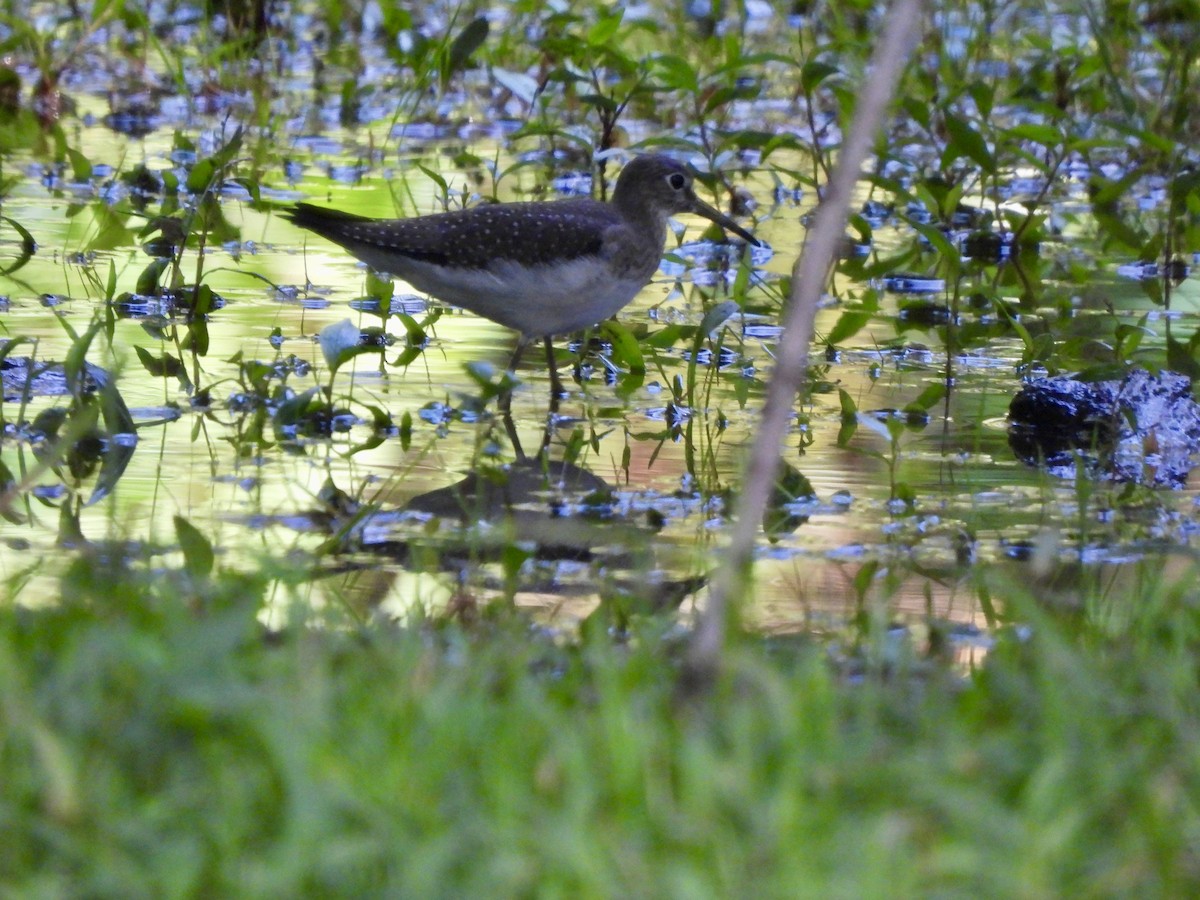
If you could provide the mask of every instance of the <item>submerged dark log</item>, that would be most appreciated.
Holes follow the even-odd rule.
[[[1080,461],[1089,474],[1122,482],[1142,483],[1163,487],[1183,487],[1200,451],[1200,408],[1192,398],[1191,381],[1185,376],[1168,372],[1155,374],[1136,368],[1119,380],[1088,382],[1071,375],[1034,379],[1026,383],[1009,407],[1009,442],[1015,454],[1026,463],[1043,466],[1059,477],[1073,477]]]

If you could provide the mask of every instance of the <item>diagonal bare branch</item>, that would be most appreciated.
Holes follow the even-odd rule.
[[[896,0],[886,19],[884,30],[876,47],[850,130],[793,272],[792,289],[784,319],[784,327],[758,433],[743,479],[744,487],[735,506],[729,544],[717,572],[688,651],[683,686],[685,692],[705,691],[717,674],[731,614],[751,589],[751,569],[756,536],[777,475],[780,453],[792,415],[793,404],[806,373],[815,312],[848,220],[849,205],[858,179],[916,41],[922,19],[922,0]]]

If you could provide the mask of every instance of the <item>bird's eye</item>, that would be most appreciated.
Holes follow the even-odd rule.
[[[674,173],[669,175],[667,180],[672,189],[678,191],[683,189],[686,185],[686,180],[685,176],[679,173]]]

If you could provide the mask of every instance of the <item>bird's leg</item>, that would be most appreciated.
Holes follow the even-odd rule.
[[[547,359],[552,396],[551,405],[552,412],[557,412],[557,402],[564,392],[564,387],[558,376],[555,353],[551,336],[545,336],[543,340]]]
[[[506,370],[512,376],[511,380],[515,380],[517,367],[528,343],[528,339],[522,336],[518,341]],[[502,390],[498,399],[499,410],[505,415],[510,415],[511,409],[512,391],[510,387]]]
[[[552,339],[547,335],[544,339],[544,344],[547,360],[551,385],[550,396],[545,428],[539,454],[540,458],[547,458],[561,399],[564,394],[564,388],[558,376],[556,361]]]
[[[502,420],[514,452],[517,462],[524,462],[527,458],[522,447],[519,436],[514,423],[510,412],[506,410],[502,415]]]
[[[518,341],[508,365],[508,371],[516,376],[517,368],[525,350],[530,341],[527,337],[521,336]]]
[[[523,460],[525,457],[511,413],[512,389],[511,384],[502,390],[498,398],[498,407],[506,431],[518,460]],[[518,339],[516,347],[510,359],[505,378],[511,373],[511,380],[515,380],[517,367],[527,345],[529,341],[523,336]]]

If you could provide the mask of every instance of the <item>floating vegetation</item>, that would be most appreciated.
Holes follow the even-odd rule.
[[[380,3],[363,10],[304,2],[283,10],[183,4],[170,18],[156,4],[49,4],[9,10],[6,66],[0,69],[0,136],[5,202],[0,224],[6,434],[0,450],[8,508],[24,508],[4,536],[52,556],[67,518],[78,546],[116,529],[147,545],[183,516],[212,541],[220,564],[253,566],[297,554],[314,573],[303,599],[315,605],[357,602],[366,591],[339,567],[378,572],[409,586],[411,560],[351,560],[357,549],[298,531],[277,547],[246,523],[305,516],[329,484],[356,510],[396,510],[485,470],[498,483],[534,458],[576,467],[642,499],[663,525],[636,538],[670,559],[654,577],[676,586],[707,576],[729,498],[743,492],[741,458],[759,439],[759,411],[785,335],[782,320],[797,260],[840,153],[880,10],[784,14],[764,3],[705,10],[659,4],[624,10],[574,0],[554,9],[519,2],[474,18]],[[813,573],[844,588],[818,591],[841,623],[864,621],[853,583],[918,619],[938,612],[985,632],[1000,620],[978,593],[964,605],[955,580],[922,567],[923,555],[982,573],[1034,521],[1074,533],[1076,515],[1101,521],[1114,560],[1140,536],[1127,484],[1160,491],[1180,522],[1193,520],[1187,445],[1127,408],[1105,446],[1048,447],[1036,430],[1044,413],[1008,420],[1010,404],[1066,372],[1103,372],[1111,393],[1129,371],[1200,374],[1195,274],[1199,196],[1186,74],[1195,61],[1186,30],[1153,13],[1107,24],[1072,7],[1017,3],[983,24],[978,9],[938,10],[860,185],[817,315],[806,389],[794,400],[786,459],[818,499],[781,499],[761,535],[773,548],[758,564],[766,628],[798,628],[810,617]],[[698,196],[764,238],[761,248],[723,244],[687,213],[671,221],[666,258],[628,308],[508,373],[512,336],[295,229],[282,214],[301,201],[378,219],[584,195],[606,200],[632,157],[663,153],[692,167]],[[513,597],[529,572],[512,561],[502,578],[479,569],[478,594]],[[919,604],[866,567],[883,561],[921,586]],[[1089,55],[1098,46],[1140,74],[1134,87]],[[1097,492],[1075,512],[1067,464]],[[977,499],[999,484],[1023,498],[1000,509]],[[683,516],[670,504],[685,477],[696,506]],[[416,593],[450,575],[435,567],[418,572]],[[1035,448],[1009,441],[1028,426]],[[844,496],[856,500],[844,515],[829,513]],[[1171,386],[1181,417],[1187,389]],[[456,592],[473,584],[464,564]]]

